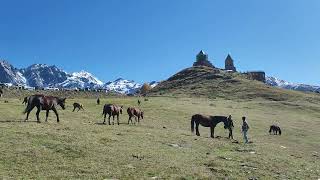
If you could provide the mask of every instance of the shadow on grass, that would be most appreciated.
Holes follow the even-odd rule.
[[[0,121],[0,123],[32,123],[30,122],[34,123],[38,123],[37,122],[36,120],[32,121],[27,120],[29,121],[21,120],[3,120],[5,121]]]

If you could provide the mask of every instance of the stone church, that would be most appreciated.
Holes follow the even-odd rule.
[[[228,54],[225,60],[225,70],[236,72],[236,67],[234,65],[234,61],[230,55],[231,54]]]
[[[208,59],[208,54],[207,54],[202,50],[197,54],[196,58],[196,62],[194,62],[193,66],[205,66],[213,68],[215,68],[212,64]]]

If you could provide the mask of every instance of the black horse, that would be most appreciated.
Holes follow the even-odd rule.
[[[194,123],[196,126],[196,135],[199,136],[200,136],[199,129],[199,124],[205,127],[210,127],[211,133],[211,138],[214,138],[214,130],[217,124],[221,122],[225,123],[224,124],[224,128],[229,130],[229,138],[232,137],[232,128],[233,124],[232,121],[231,116],[227,117],[223,116],[207,116],[199,114],[196,114],[192,116],[191,121],[191,131],[194,132]]]
[[[58,105],[62,107],[62,109],[65,109],[65,102],[66,98],[62,98],[50,96],[47,96],[39,94],[40,95],[33,95],[29,97],[26,109],[25,108],[24,114],[27,113],[27,115],[25,121],[28,120],[29,115],[31,111],[32,111],[34,107],[37,107],[36,118],[37,116],[37,122],[40,123],[40,121],[39,114],[41,110],[46,110],[46,121],[47,121],[49,113],[50,110],[54,111],[55,114],[57,118],[57,122],[59,122],[59,116],[56,108],[57,108]]]
[[[22,103],[23,104],[27,105],[28,101],[28,97],[25,97]]]
[[[273,135],[281,135],[281,128],[279,126],[275,125],[271,125],[270,127],[269,134],[273,133]]]

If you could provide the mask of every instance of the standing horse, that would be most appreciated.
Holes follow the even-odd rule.
[[[129,114],[128,125],[131,120],[131,123],[133,123],[132,121],[132,117],[135,117],[135,121],[134,125],[136,122],[140,123],[140,118],[143,119],[144,112],[137,108],[131,107],[130,106],[127,110],[128,116]],[[137,120],[138,117],[138,122]]]
[[[59,122],[59,116],[56,108],[57,108],[58,105],[62,107],[62,109],[65,109],[65,102],[66,98],[62,98],[50,96],[40,95],[33,95],[29,97],[26,109],[25,108],[24,114],[27,113],[27,115],[25,121],[27,121],[30,113],[33,109],[35,107],[37,107],[36,118],[37,116],[37,122],[40,123],[40,120],[39,115],[41,110],[46,110],[46,121],[47,121],[49,113],[50,110],[54,111],[55,114],[57,118],[57,122]]]
[[[281,128],[279,126],[275,125],[271,125],[270,127],[269,134],[270,134],[270,136],[272,131],[274,135],[279,135],[277,134],[281,135]]]
[[[199,129],[199,124],[205,127],[210,127],[211,133],[211,138],[214,138],[214,130],[216,126],[218,123],[222,122],[224,123],[224,127],[225,129],[229,129],[229,139],[230,137],[230,129],[232,129],[231,126],[232,121],[231,116],[227,117],[223,116],[207,116],[199,114],[196,114],[192,116],[191,121],[191,131],[194,132],[194,123],[196,126],[196,135],[199,136],[200,136]]]
[[[97,105],[100,105],[100,100],[101,99],[97,98]]]
[[[28,101],[28,97],[25,97],[22,103],[23,104],[27,105]]]
[[[108,120],[108,124],[111,125],[110,121],[111,115],[113,118],[113,126],[114,124],[114,117],[117,116],[117,123],[119,126],[119,115],[123,113],[122,112],[123,106],[120,107],[116,105],[110,104],[105,104],[103,108],[103,112],[102,115],[104,115],[104,119],[103,124],[105,124],[106,118],[107,113],[109,115]]]
[[[75,102],[74,104],[73,102],[73,106],[74,108],[72,112],[76,111],[74,110],[77,109],[78,109],[77,112],[82,109],[83,110],[84,110],[83,105],[80,103]]]

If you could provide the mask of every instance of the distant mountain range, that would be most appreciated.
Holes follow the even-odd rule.
[[[75,89],[82,89],[86,88],[93,89],[105,89],[109,91],[114,91],[119,93],[126,94],[134,93],[141,88],[142,84],[137,83],[131,80],[127,80],[120,78],[110,82],[104,83],[90,73],[85,71],[75,72],[70,74],[55,66],[50,66],[43,64],[35,64],[30,66],[26,68],[20,69],[14,67],[6,61],[0,61],[0,83],[7,83],[15,85],[20,85],[32,87],[45,87]],[[159,84],[155,81],[148,83],[153,87]]]
[[[20,69],[14,67],[6,61],[0,61],[0,83],[9,83],[15,85],[22,85],[32,87],[50,87],[57,88],[80,89],[88,88],[91,89],[105,89],[108,91],[113,91],[124,94],[130,94],[134,93],[141,88],[142,84],[140,84],[132,80],[127,80],[120,78],[110,82],[104,83],[90,73],[85,71],[76,72],[72,73],[68,73],[59,68],[55,66],[49,66],[45,64],[35,64],[30,66],[26,68]],[[266,84],[268,85],[285,89],[295,90],[309,92],[320,92],[320,86],[292,83],[273,77],[266,77]],[[158,83],[157,81],[153,81],[149,83],[151,87],[155,87]]]
[[[266,84],[267,84],[271,86],[277,87],[285,89],[301,91],[308,92],[320,92],[320,86],[312,85],[303,84],[293,83],[278,79],[279,78],[271,77],[266,77]]]

